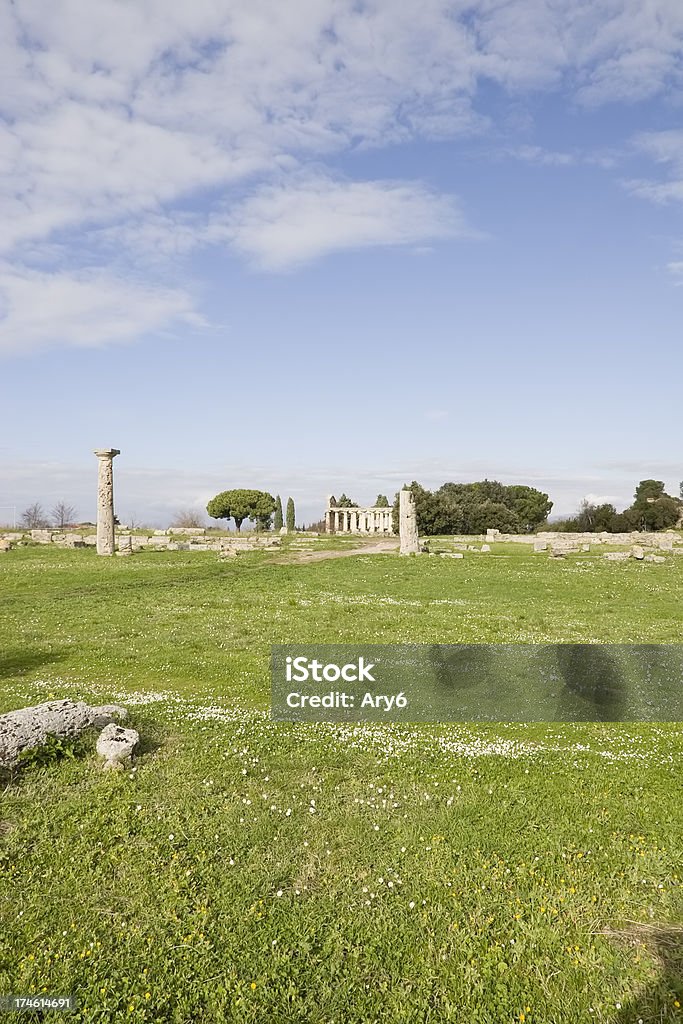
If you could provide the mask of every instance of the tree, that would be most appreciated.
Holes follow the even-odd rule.
[[[679,520],[681,511],[681,500],[666,494],[663,481],[648,479],[639,482],[634,495],[634,502],[623,514],[631,529],[652,531],[666,529],[676,525]]]
[[[375,504],[375,507],[385,507],[383,508],[389,507],[389,502],[387,496],[383,494],[378,494]]]
[[[336,503],[336,507],[343,508],[349,508],[358,507],[357,503],[354,502],[343,493]]]
[[[617,515],[615,505],[608,503],[597,505],[583,498],[578,513],[574,521],[574,532],[591,532],[614,531],[614,522]]]
[[[275,500],[274,521],[273,525],[275,531],[280,531],[283,526],[283,512],[281,498],[278,493]]]
[[[286,526],[288,532],[293,532],[295,529],[295,507],[293,499],[290,496],[287,501],[286,510]]]
[[[664,494],[661,498],[657,499],[653,502],[644,510],[643,517],[646,529],[654,531],[667,529],[675,526],[679,520],[680,512],[680,503],[677,499]]]
[[[20,522],[22,526],[28,529],[45,529],[49,524],[45,512],[41,504],[37,502],[25,509],[22,513],[20,518]]]
[[[267,516],[269,522],[275,507],[275,499],[269,493],[250,489],[235,489],[222,492],[211,499],[207,505],[207,512],[212,518],[221,519],[234,519],[237,531],[240,532],[242,522],[246,519],[250,519],[263,522]]]
[[[663,481],[659,481],[652,479],[648,479],[639,482],[634,495],[634,505],[641,506],[665,496],[665,486]]]
[[[203,526],[202,517],[201,513],[196,510],[190,508],[178,510],[174,515],[171,522],[171,526],[178,528],[199,528]]]
[[[519,529],[519,522],[513,511],[501,502],[486,500],[473,506],[468,517],[468,533],[484,534],[487,529],[497,529],[504,533],[517,533]]]
[[[513,512],[519,523],[519,530],[523,533],[532,533],[545,523],[552,509],[553,505],[547,494],[527,485],[512,485],[504,488],[505,492],[503,502]]]
[[[57,528],[64,528],[73,524],[76,516],[76,512],[75,508],[63,501],[56,503],[51,512],[51,516],[54,524]]]

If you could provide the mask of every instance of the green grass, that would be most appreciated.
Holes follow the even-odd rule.
[[[101,773],[88,737],[74,757],[34,764],[8,783],[0,802],[0,992],[75,994],[81,1021],[426,1022],[667,1022],[681,1019],[682,823],[680,776],[683,735],[679,725],[286,725],[267,718],[269,646],[276,642],[680,642],[683,604],[683,559],[669,557],[665,564],[609,563],[591,553],[558,560],[498,545],[490,555],[466,554],[463,560],[366,556],[294,565],[272,564],[272,555],[255,553],[222,563],[214,553],[143,553],[127,559],[98,559],[93,552],[24,547],[0,561],[3,652],[0,658],[0,711],[55,695],[127,702],[143,746],[134,772]]]

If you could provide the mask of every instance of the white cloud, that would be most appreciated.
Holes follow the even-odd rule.
[[[681,83],[681,46],[683,39],[683,6],[676,0],[598,0],[594,2],[567,4],[572,54],[578,65],[578,99],[589,106],[614,101],[634,102],[650,98]]]
[[[667,263],[667,269],[673,276],[676,280],[677,285],[683,286],[683,261],[675,261]]]
[[[586,103],[649,98],[680,83],[683,7],[678,0],[421,0],[418,18],[413,5],[387,0],[320,0],[227,2],[218,0],[52,0],[19,0],[0,5],[0,249],[30,259],[27,247],[60,241],[64,232],[98,228],[139,252],[177,255],[206,240],[234,246],[264,268],[282,268],[337,250],[361,246],[405,244],[464,232],[455,200],[433,194],[425,184],[381,181],[332,183],[327,172],[302,184],[302,168],[344,152],[422,138],[448,138],[486,130],[489,122],[478,106],[480,82],[492,81],[515,97],[528,90],[564,88]],[[679,181],[642,184],[641,193],[657,199],[679,197]],[[558,164],[570,162],[570,155],[523,146],[520,158]],[[184,216],[177,208],[188,201],[208,207],[205,218]],[[77,249],[87,267],[89,246],[106,237],[82,235]],[[246,201],[234,195],[236,184],[252,189]],[[137,304],[147,310],[156,302],[144,296]],[[58,267],[55,292],[67,282]]]
[[[418,183],[383,181],[359,182],[342,182],[319,176],[292,185],[266,186],[258,190],[233,211],[225,227],[235,246],[259,267],[270,270],[282,270],[308,262],[331,252],[380,245],[406,245],[425,239],[437,239],[470,234],[454,199],[436,194]]]
[[[640,133],[633,141],[635,148],[648,156],[658,164],[665,166],[670,170],[671,177],[666,182],[640,179],[625,182],[626,187],[634,194],[657,203],[666,203],[670,201],[683,201],[683,131],[679,130]]]
[[[577,158],[574,154],[558,151],[547,150],[540,146],[528,144],[514,147],[508,149],[509,155],[526,162],[550,166],[567,166],[577,163]]]
[[[422,1],[418,20],[412,7],[384,0],[300,0],[294,7],[269,0],[227,5],[219,0],[139,0],[135,2],[58,0],[47,6],[39,0],[18,0],[0,12],[0,94],[6,119],[0,132],[3,244],[41,237],[67,225],[110,221],[175,200],[191,191],[263,174],[282,157],[316,158],[361,145],[380,145],[417,137],[447,137],[481,129],[487,122],[476,109],[477,84],[485,76],[511,91],[558,85],[574,76],[585,99],[642,98],[665,87],[680,67],[683,10],[677,0],[571,1],[561,5],[545,0]]]
[[[194,311],[191,297],[185,293],[119,279],[105,273],[89,274],[49,273],[0,267],[0,353],[26,353],[57,346],[94,347],[113,342],[129,342],[149,332],[163,330],[180,321],[196,325],[203,323]]]

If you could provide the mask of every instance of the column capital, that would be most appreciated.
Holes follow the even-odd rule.
[[[99,458],[112,458],[120,454],[120,450],[112,448],[103,448],[94,450],[94,454]]]

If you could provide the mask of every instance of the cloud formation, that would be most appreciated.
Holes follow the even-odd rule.
[[[456,202],[450,197],[438,195],[419,183],[383,181],[359,182],[339,182],[321,175],[292,185],[264,186],[237,207],[231,216],[225,230],[236,248],[262,269],[281,270],[298,266],[332,252],[363,247],[413,244],[421,240],[465,236],[469,233]]]
[[[135,0],[91,0],[85,5],[77,0],[16,0],[0,7],[0,251],[16,262],[18,279],[5,279],[6,304],[16,336],[35,348],[55,335],[21,313],[32,306],[25,289],[37,281],[31,248],[79,232],[67,274],[62,264],[39,271],[52,276],[51,301],[59,308],[77,304],[75,294],[112,292],[113,283],[94,285],[78,275],[90,273],[90,251],[109,235],[134,251],[173,256],[209,242],[229,245],[263,270],[282,270],[345,248],[406,244],[464,234],[464,222],[455,197],[437,195],[425,182],[339,181],[330,170],[309,170],[344,153],[419,139],[449,139],[489,130],[488,114],[478,105],[481,82],[494,82],[512,98],[533,90],[562,89],[580,105],[645,100],[680,84],[682,75],[683,8],[678,0],[508,0],[422,0],[418,19],[412,6],[386,0],[300,0],[293,6],[270,0],[226,4],[224,0]],[[143,289],[133,280],[128,326],[93,332],[100,342],[144,332],[169,319],[149,311],[164,306],[183,316],[185,298],[158,293],[157,283]],[[667,182],[642,182],[637,190],[652,199],[683,198],[682,175]],[[664,132],[644,143],[655,161],[666,161],[666,145],[680,151],[680,140]],[[518,151],[522,159],[561,164],[574,158],[531,146]],[[61,336],[65,343],[82,344],[65,320]]]
[[[14,270],[0,267],[0,353],[8,354],[32,352],[66,344],[83,348],[95,347],[106,343],[129,342],[150,332],[163,330],[180,321],[199,327],[203,321],[193,310],[191,297],[185,292],[154,287],[116,278],[106,273],[49,273],[31,270]]]

